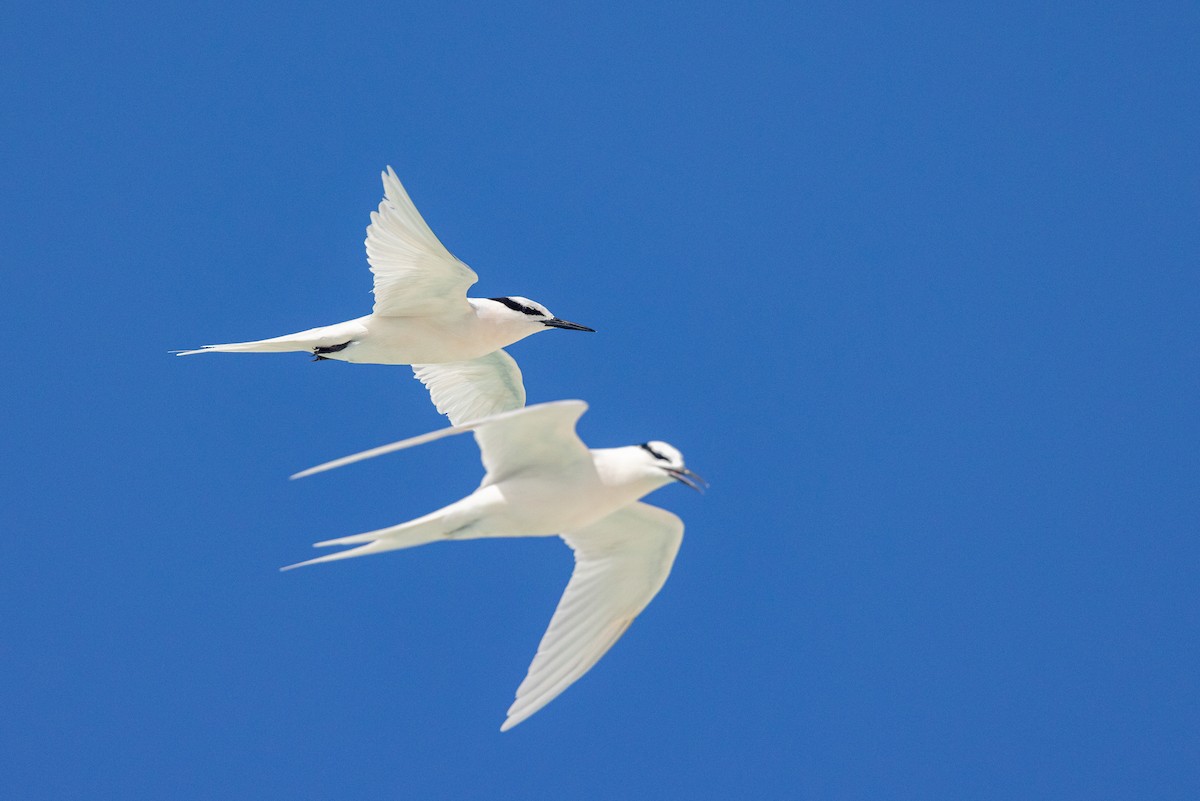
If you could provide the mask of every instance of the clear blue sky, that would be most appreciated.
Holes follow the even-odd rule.
[[[5,410],[0,467],[0,797],[25,799],[740,798],[882,799],[1192,799],[1200,792],[1200,569],[1197,418],[1200,287],[1200,10],[1187,3],[698,4],[260,4],[239,11],[208,3],[19,3],[0,18],[0,198]],[[470,440],[445,442],[299,483],[285,476],[324,459],[442,425],[408,369],[308,361],[303,355],[170,358],[168,349],[277,334],[366,314],[371,298],[361,239],[390,162],[441,239],[482,276],[476,295],[527,294],[599,334],[547,333],[514,346],[532,401],[579,397],[592,403],[580,432],[595,447],[667,439],[714,485],[705,498],[673,486],[651,497],[687,521],[683,550],[665,590],[597,668],[534,718],[504,736],[497,730],[570,571],[570,551],[549,538],[437,546],[280,575],[316,541],[406,520],[465,494],[482,472]]]

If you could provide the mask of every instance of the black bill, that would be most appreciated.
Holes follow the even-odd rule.
[[[701,493],[709,486],[707,481],[697,474],[685,468],[664,468],[674,479]]]
[[[555,318],[542,321],[545,326],[577,331],[596,332],[591,328],[575,323]]]

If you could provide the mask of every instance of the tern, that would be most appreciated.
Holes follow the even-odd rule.
[[[316,360],[337,360],[358,363],[411,365],[416,377],[428,388],[435,406],[455,424],[480,419],[524,406],[526,396],[519,367],[502,348],[528,336],[554,328],[593,332],[591,328],[558,318],[543,305],[524,297],[468,298],[465,292],[479,279],[476,273],[443,246],[416,208],[391,166],[381,175],[385,194],[367,229],[365,247],[373,279],[373,313],[348,321],[263,340],[213,345],[177,352],[177,356],[216,352],[310,352]]]
[[[566,400],[534,405],[461,426],[454,426],[338,459],[293,475],[297,478],[473,430],[486,473],[479,488],[465,498],[409,522],[361,534],[316,543],[315,547],[350,545],[358,546],[282,568],[286,569],[402,549],[434,542],[496,537],[561,536],[576,556],[573,573],[500,731],[506,731],[534,714],[587,672],[610,649],[666,582],[682,540],[684,525],[676,515],[640,501],[643,496],[675,480],[700,491],[704,480],[686,468],[681,453],[667,443],[655,441],[633,446],[589,450],[575,432],[576,423],[588,407],[582,400]]]

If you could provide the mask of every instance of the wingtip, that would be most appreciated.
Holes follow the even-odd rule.
[[[298,568],[339,558],[337,554],[330,554],[292,564],[279,568],[279,572],[286,572]]]
[[[510,730],[528,719],[537,710],[521,709],[518,708],[518,701],[514,700],[514,702],[506,712],[506,717],[500,728],[500,732],[505,732]]]
[[[337,467],[349,462],[344,461],[350,457],[344,457],[343,459],[335,460],[311,467],[293,474],[289,476],[289,480],[295,480],[311,476]]]
[[[351,457],[343,457],[343,458],[323,463],[297,472],[289,476],[289,480],[295,480],[307,477],[336,468],[352,461]]]

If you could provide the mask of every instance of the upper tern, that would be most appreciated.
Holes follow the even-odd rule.
[[[372,313],[357,319],[264,340],[204,346],[200,349],[181,351],[178,356],[212,352],[311,352],[317,360],[332,359],[355,363],[408,364],[430,392],[434,404],[456,424],[524,406],[525,395],[520,368],[501,348],[528,336],[553,328],[591,332],[591,328],[557,318],[545,306],[523,297],[468,298],[465,291],[479,280],[477,274],[442,245],[416,209],[390,165],[382,177],[385,195],[367,228],[366,253],[374,277]]]
[[[535,405],[464,425],[447,428],[346,457],[295,474],[296,478],[468,431],[474,431],[486,472],[480,487],[465,498],[415,520],[370,532],[316,543],[316,547],[343,545],[359,546],[283,568],[344,559],[436,542],[492,537],[560,536],[575,553],[575,569],[500,731],[506,731],[535,713],[588,671],[618,639],[663,586],[681,543],[684,525],[676,515],[639,501],[641,497],[675,480],[699,490],[704,480],[686,468],[681,453],[666,443],[654,441],[634,446],[589,450],[575,433],[575,425],[588,406],[581,400],[567,400]]]

